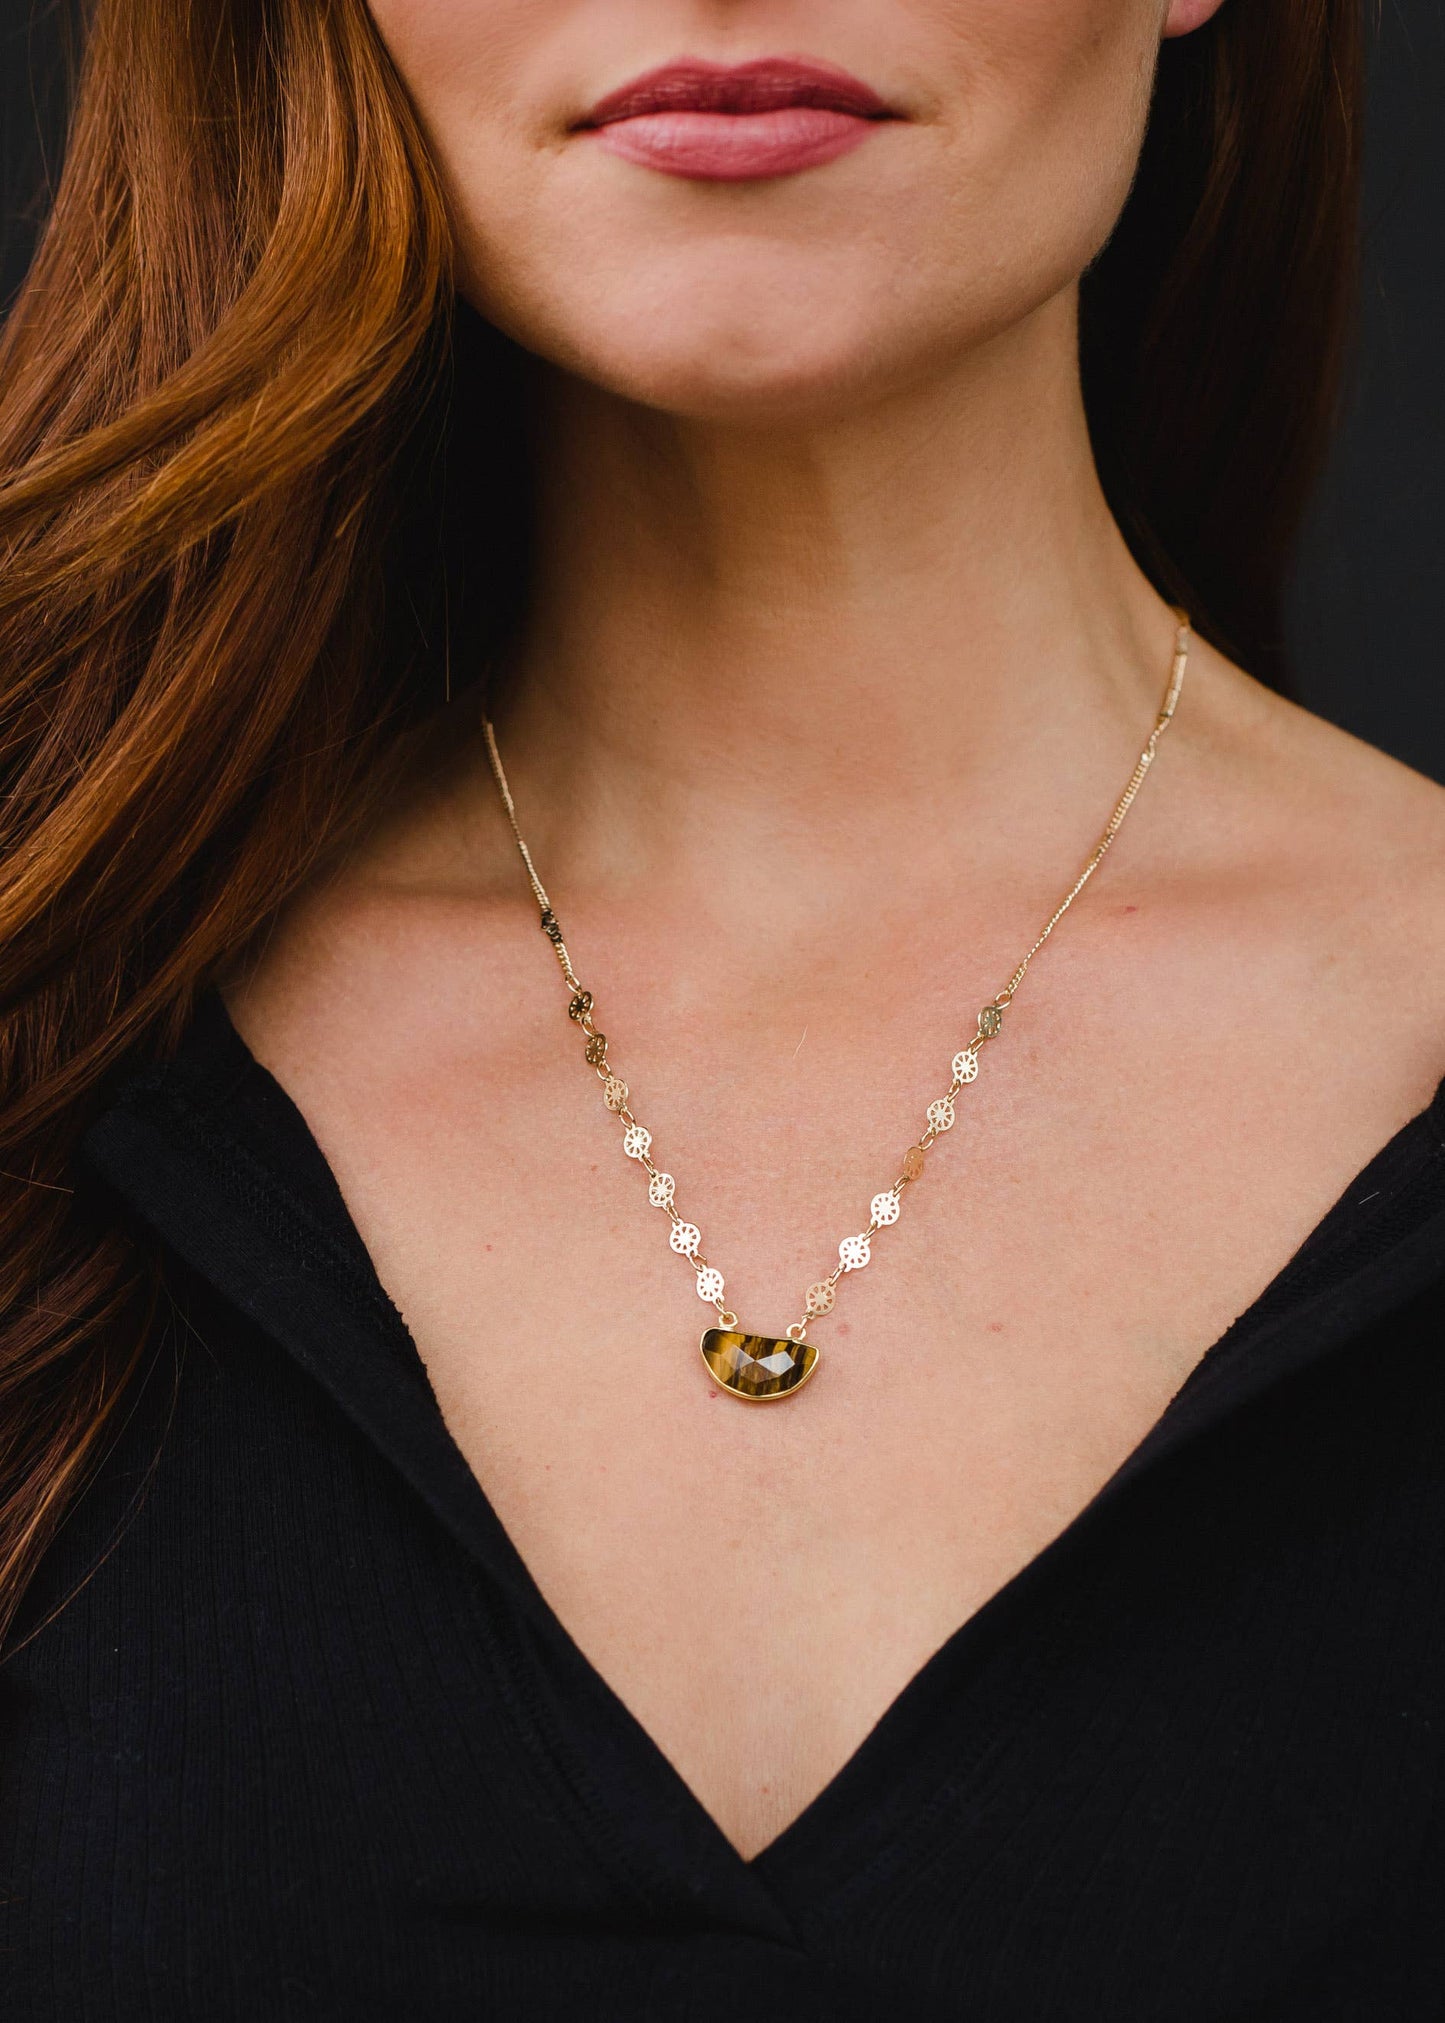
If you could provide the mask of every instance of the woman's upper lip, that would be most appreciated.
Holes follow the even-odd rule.
[[[641,74],[599,99],[576,123],[578,127],[593,128],[631,118],[670,112],[708,112],[737,115],[773,112],[794,106],[820,108],[872,119],[895,117],[893,109],[865,83],[843,70],[803,58],[764,58],[729,66],[698,59],[678,59]]]

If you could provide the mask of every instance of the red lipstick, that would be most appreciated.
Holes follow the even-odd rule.
[[[639,165],[697,180],[752,180],[794,173],[835,159],[862,143],[878,124],[898,116],[873,89],[844,71],[801,58],[763,58],[731,67],[687,58],[644,73],[600,99],[577,124],[577,130],[596,134],[596,144]]]

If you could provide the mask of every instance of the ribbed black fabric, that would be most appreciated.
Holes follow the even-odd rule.
[[[743,1862],[553,1618],[443,1426],[412,1343],[381,1288],[307,1127],[212,1003],[175,1064],[134,1080],[90,1133],[90,1168],[168,1243],[182,1312],[137,1394],[121,1443],[50,1554],[0,1685],[0,2009],[6,2023],[415,2019],[499,2023],[945,2018],[987,2023],[1437,2023],[1445,2016],[1445,1092],[1383,1150],[1265,1295],[1210,1352],[1146,1440],[1082,1515],[935,1655],[815,1804],[754,1863]]]

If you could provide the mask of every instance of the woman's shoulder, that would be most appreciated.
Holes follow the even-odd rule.
[[[1206,645],[1199,654],[1161,766],[1173,770],[1173,793],[1155,800],[1156,833],[1167,831],[1166,810],[1172,800],[1174,833],[1161,835],[1165,895],[1174,898],[1175,950],[1197,988],[1197,1013],[1228,1046],[1241,1023],[1257,1030],[1273,1073],[1328,1093],[1332,1114],[1357,1117],[1360,1142],[1367,1143],[1429,1100],[1445,1075],[1445,787],[1253,679]]]
[[[1260,890],[1288,893],[1304,914],[1349,921],[1357,938],[1422,962],[1445,957],[1445,786],[1298,703],[1269,690],[1210,649],[1206,649],[1192,743],[1196,784],[1206,775],[1219,831],[1215,841]]]

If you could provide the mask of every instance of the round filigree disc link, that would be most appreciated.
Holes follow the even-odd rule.
[[[675,1182],[673,1176],[668,1173],[659,1171],[653,1174],[649,1182],[649,1199],[652,1205],[659,1208],[666,1208],[670,1206],[675,1196]]]
[[[955,1080],[962,1084],[970,1083],[976,1078],[978,1071],[978,1057],[972,1049],[966,1048],[955,1055],[952,1062],[952,1072]]]
[[[955,1110],[952,1098],[945,1096],[937,1099],[928,1106],[927,1115],[928,1123],[935,1133],[941,1133],[951,1129],[955,1121]]]
[[[614,1113],[621,1111],[628,1101],[628,1086],[625,1081],[614,1075],[609,1074],[604,1085],[604,1100],[607,1108]]]
[[[843,1239],[839,1246],[839,1257],[845,1271],[850,1272],[864,1268],[869,1263],[871,1255],[871,1243],[868,1235],[865,1233]]]
[[[698,1227],[686,1221],[679,1221],[672,1227],[669,1237],[670,1246],[676,1252],[687,1257],[695,1257],[701,1245],[701,1233]]]
[[[823,1280],[809,1286],[805,1298],[806,1312],[810,1318],[822,1317],[832,1311],[836,1300],[835,1288],[831,1282]]]
[[[640,1160],[648,1153],[652,1141],[650,1133],[640,1125],[634,1124],[628,1128],[624,1135],[623,1148],[628,1157]]]
[[[715,1267],[708,1266],[700,1269],[697,1274],[697,1295],[706,1302],[715,1304],[721,1300],[725,1282],[722,1273]]]
[[[891,1190],[874,1195],[870,1205],[870,1219],[879,1227],[891,1225],[898,1220],[900,1213],[900,1203],[898,1195]]]
[[[909,1147],[903,1158],[902,1167],[903,1176],[910,1181],[916,1181],[921,1178],[926,1166],[926,1155],[921,1146],[915,1145]]]

